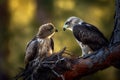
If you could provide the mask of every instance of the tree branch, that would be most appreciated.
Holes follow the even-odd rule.
[[[112,46],[107,49],[102,49],[92,55],[85,59],[82,58],[78,59],[75,60],[73,64],[72,62],[71,65],[73,65],[71,70],[65,72],[64,74],[65,80],[77,80],[84,76],[94,73],[100,70],[102,70],[109,67],[110,66],[114,65],[114,62],[119,61],[120,61],[120,53],[119,55],[120,51],[120,43],[116,43],[116,44]],[[56,80],[58,80],[57,78]]]
[[[120,0],[116,0],[116,8],[115,15],[114,26],[114,30],[113,30],[110,42],[110,45],[112,45],[117,42],[120,42]]]
[[[21,77],[25,80],[33,80],[31,79],[36,80],[78,80],[83,77],[87,75],[93,74],[94,73],[100,70],[102,70],[109,67],[109,66],[113,66],[116,61],[120,61],[120,43],[117,43],[112,46],[108,48],[103,48],[96,52],[94,54],[89,56],[84,59],[85,58],[67,58],[62,56],[63,53],[65,53],[65,49],[63,49],[63,50],[59,52],[54,55],[49,56],[51,57],[46,58],[44,62],[40,63],[41,62],[37,59],[34,60],[30,62],[30,63],[20,74],[16,76],[16,80]],[[59,55],[59,60],[58,58]]]

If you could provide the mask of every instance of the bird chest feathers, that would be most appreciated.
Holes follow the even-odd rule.
[[[50,46],[51,45],[50,40],[51,39],[39,39],[38,42],[39,42],[38,46],[39,50],[38,48],[38,54],[41,58],[50,56],[52,54],[52,50]]]
[[[82,56],[86,54],[90,54],[94,51],[87,45],[85,45],[81,42],[76,39],[77,42],[81,48],[82,52]]]

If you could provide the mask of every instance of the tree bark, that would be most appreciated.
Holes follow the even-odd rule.
[[[107,49],[102,49],[95,53],[96,54],[91,55],[87,58],[83,59],[85,58],[82,58],[74,60],[75,61],[70,64],[73,65],[71,70],[67,71],[63,73],[65,80],[78,80],[83,77],[94,73],[100,70],[102,70],[111,66],[114,65],[114,62],[119,61],[120,61],[120,53],[119,55],[120,51],[120,42],[118,45],[116,42],[116,44],[112,46]],[[58,79],[60,78],[56,79],[56,80],[60,80]]]
[[[115,16],[114,25],[114,29],[111,37],[110,44],[111,45],[112,45],[117,42],[120,42],[120,0],[116,0],[116,4],[115,7],[116,5]]]

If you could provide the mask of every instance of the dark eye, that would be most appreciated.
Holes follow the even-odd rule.
[[[49,28],[52,30],[53,28],[54,27]]]
[[[51,25],[48,29],[48,30],[52,30],[53,28]]]
[[[65,25],[71,24],[70,23],[70,22],[66,22]]]

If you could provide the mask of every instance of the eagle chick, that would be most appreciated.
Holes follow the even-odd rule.
[[[42,61],[43,59],[49,56],[53,53],[54,47],[54,42],[52,38],[52,37],[55,33],[56,31],[57,33],[57,29],[55,29],[54,25],[51,23],[46,23],[48,24],[41,25],[39,28],[38,32],[32,40],[27,44],[25,58],[25,63],[27,64],[32,60],[38,58]]]

